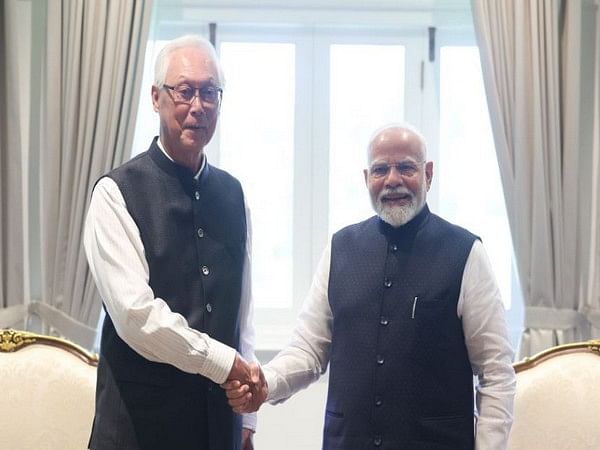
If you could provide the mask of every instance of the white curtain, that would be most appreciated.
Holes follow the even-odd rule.
[[[586,279],[590,271],[589,234],[580,231],[587,228],[581,222],[592,201],[598,202],[597,192],[580,182],[581,173],[589,169],[580,164],[582,152],[589,151],[581,146],[581,100],[590,93],[580,85],[582,41],[582,2],[557,0],[472,0],[473,11],[491,120],[521,284],[525,301],[525,327],[520,346],[520,356],[527,356],[554,345],[588,338],[590,334]]]
[[[84,219],[94,182],[102,174],[128,159],[133,136],[151,11],[151,0],[47,0],[47,37],[42,79],[46,82],[42,90],[40,141],[43,147],[40,152],[40,214],[42,298],[29,304],[29,312],[37,314],[50,329],[90,349],[94,342],[101,304],[88,268],[82,245]]]
[[[24,193],[22,183],[22,159],[20,129],[20,98],[18,47],[19,41],[14,37],[19,36],[15,17],[18,6],[16,0],[0,1],[0,328],[13,326],[18,327],[23,325],[25,290],[25,281],[24,208]]]

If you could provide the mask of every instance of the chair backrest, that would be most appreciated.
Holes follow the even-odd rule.
[[[0,329],[0,449],[13,450],[82,450],[87,448],[94,412],[97,357],[78,346],[63,339],[20,331]]]
[[[517,376],[517,388],[515,400],[515,415],[508,446],[509,450],[600,450],[600,340],[591,341],[564,345],[551,348],[514,365]]]

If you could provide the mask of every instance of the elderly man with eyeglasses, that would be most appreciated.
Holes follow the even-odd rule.
[[[255,424],[254,413],[242,417],[232,411],[220,385],[228,379],[241,379],[252,388],[255,399],[266,396],[262,372],[254,360],[249,258],[249,217],[240,183],[230,175],[208,163],[204,149],[214,134],[221,103],[223,77],[213,46],[200,37],[187,36],[169,42],[158,55],[151,94],[154,110],[160,115],[160,130],[147,151],[105,175],[95,185],[86,221],[84,243],[87,257],[107,314],[103,326],[98,374],[95,415],[89,448],[95,450],[248,450],[253,448],[252,435]]]
[[[363,172],[376,216],[336,232],[322,255],[290,345],[263,367],[268,387],[268,402],[279,403],[316,380],[329,367],[329,384],[323,439],[323,450],[353,450],[376,449],[399,450],[501,450],[506,448],[512,417],[515,377],[511,363],[513,354],[507,333],[503,304],[488,260],[480,240],[467,230],[451,224],[430,212],[425,200],[433,178],[433,163],[427,160],[425,140],[417,131],[407,126],[390,125],[378,130],[368,146],[368,168]],[[225,385],[231,405],[238,411],[253,411],[261,402],[244,382],[232,380]],[[476,400],[477,413],[474,417],[473,374],[478,377]]]

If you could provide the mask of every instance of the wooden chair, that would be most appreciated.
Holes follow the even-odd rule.
[[[82,450],[87,448],[94,412],[94,402],[96,379],[97,356],[64,339],[9,329],[0,329],[0,449],[9,450]]]

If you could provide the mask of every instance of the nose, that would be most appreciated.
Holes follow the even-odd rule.
[[[204,112],[204,108],[201,100],[199,96],[200,95],[195,95],[192,99],[190,106],[189,112],[194,115],[199,114],[203,114]]]
[[[385,186],[388,187],[394,187],[402,185],[404,180],[400,172],[396,166],[392,164],[387,175],[385,179]]]

